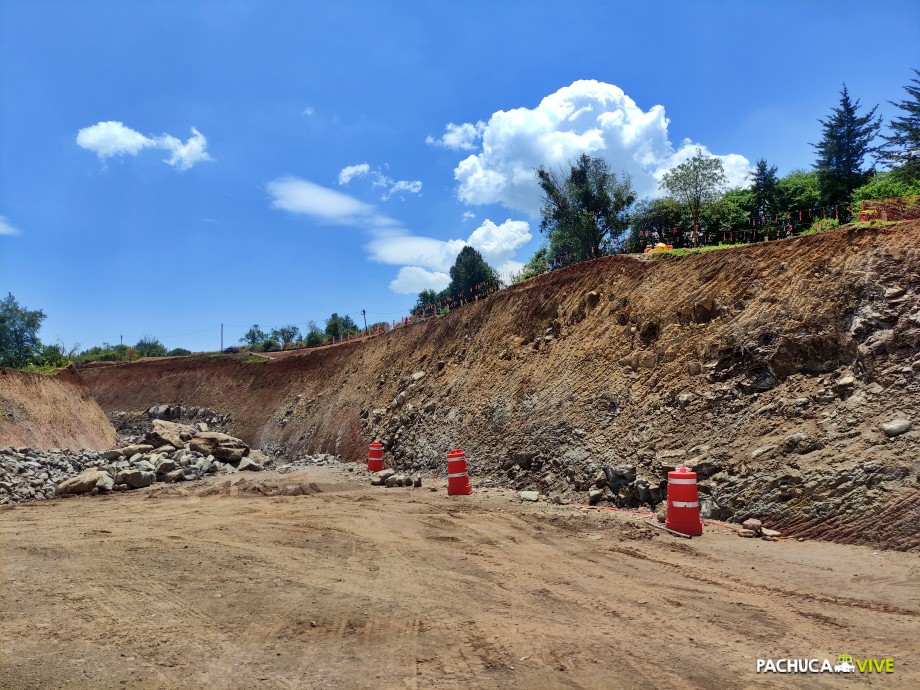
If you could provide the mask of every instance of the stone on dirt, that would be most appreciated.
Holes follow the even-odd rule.
[[[589,492],[589,505],[595,505],[601,501],[605,493],[604,489],[594,489]]]
[[[759,519],[753,518],[748,518],[741,524],[744,529],[752,531],[756,535],[760,535],[762,528],[762,523]]]
[[[747,529],[741,529],[737,531],[737,535],[741,537],[748,538],[753,538],[757,536],[753,530]]]
[[[899,418],[881,424],[880,428],[886,436],[890,438],[898,436],[907,432],[912,428],[912,423],[909,419]]]
[[[517,494],[519,498],[523,501],[534,502],[538,501],[540,495],[540,491],[518,491]]]
[[[780,537],[782,536],[781,532],[767,528],[761,528],[761,534],[763,537],[772,538]]]
[[[238,471],[262,471],[263,467],[257,463],[253,461],[247,457],[242,459],[239,463],[237,467]]]

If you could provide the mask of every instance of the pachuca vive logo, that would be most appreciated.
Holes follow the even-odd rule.
[[[839,654],[835,663],[828,659],[802,658],[758,659],[756,663],[756,673],[894,673],[894,661],[893,657],[855,659],[851,654]]]

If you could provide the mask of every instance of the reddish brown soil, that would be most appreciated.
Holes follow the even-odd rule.
[[[78,450],[84,448],[103,449],[112,447],[116,441],[115,431],[102,410],[87,390],[81,377],[68,370],[54,377],[0,368],[0,446],[26,446],[41,450],[57,448]]]
[[[153,487],[126,494],[47,501],[0,509],[0,688],[616,688],[712,688],[841,687],[840,676],[756,675],[757,658],[895,657],[895,674],[844,679],[861,687],[908,688],[920,685],[917,622],[920,611],[920,571],[915,556],[826,543],[746,540],[715,526],[693,541],[675,539],[646,524],[644,516],[518,502],[506,491],[479,491],[468,497],[448,497],[444,491],[369,488],[327,468],[294,475],[265,474],[211,479],[206,484]]]
[[[291,451],[327,451],[360,461],[371,438],[387,439],[392,463],[433,467],[450,447],[464,447],[478,476],[499,474],[515,454],[542,454],[558,480],[567,465],[634,463],[649,470],[701,452],[728,476],[750,476],[750,501],[784,477],[795,483],[825,468],[836,471],[872,463],[884,478],[845,505],[818,506],[830,489],[802,492],[765,512],[769,524],[815,536],[909,550],[920,549],[913,526],[918,518],[918,474],[920,387],[920,323],[914,323],[920,291],[920,221],[880,229],[840,231],[683,258],[611,256],[550,273],[438,318],[374,338],[248,364],[229,357],[190,357],[87,369],[80,372],[105,410],[140,410],[161,402],[199,405],[232,415],[232,430],[254,445],[277,444]],[[867,353],[864,334],[850,332],[856,314],[885,306],[885,290],[906,288],[888,325],[894,335],[886,347]],[[820,441],[819,449],[804,456],[779,451],[754,459],[751,452],[768,444],[780,448],[796,430]],[[914,416],[915,431],[887,441],[877,425],[895,416]],[[428,373],[408,394],[407,407],[387,410],[375,424],[372,409],[387,408],[415,371]],[[846,374],[856,375],[858,398],[834,397],[833,381]],[[585,300],[589,290],[600,295],[596,307]],[[690,404],[677,402],[682,393],[690,393]],[[807,400],[805,411],[796,408],[796,400]]]

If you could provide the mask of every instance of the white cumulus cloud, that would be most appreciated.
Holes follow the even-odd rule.
[[[6,235],[9,236],[16,236],[20,234],[19,230],[11,224],[5,216],[0,216],[0,236]]]
[[[477,215],[471,211],[465,211],[462,215],[462,220],[465,222],[474,219]]]
[[[78,130],[76,141],[79,146],[94,153],[103,161],[111,157],[125,155],[137,156],[142,150],[150,148],[166,151],[171,156],[163,161],[180,170],[187,170],[199,162],[213,160],[207,152],[207,139],[195,127],[191,128],[192,136],[185,142],[167,133],[156,137],[147,136],[116,121],[106,121]]]
[[[338,181],[339,185],[347,185],[353,178],[365,175],[369,172],[370,168],[369,163],[364,163],[360,164],[347,166],[340,171],[338,177]]]
[[[439,138],[435,138],[430,135],[426,137],[426,144],[438,146],[454,150],[474,150],[485,128],[485,123],[480,121],[475,124],[465,123],[459,125],[449,122],[445,128],[445,133]]]
[[[315,113],[315,109],[311,106],[308,106],[303,109],[302,114],[304,116],[311,116]]]
[[[401,294],[416,294],[427,289],[433,289],[440,292],[450,284],[450,277],[447,273],[436,271],[430,271],[417,266],[406,266],[401,268],[397,276],[389,285],[394,292]]]
[[[658,181],[664,172],[693,154],[697,147],[708,153],[707,147],[687,140],[676,150],[668,138],[669,121],[661,104],[644,111],[617,86],[593,80],[581,80],[559,90],[543,99],[537,107],[495,112],[486,123],[449,125],[442,139],[429,141],[455,149],[470,148],[481,137],[481,151],[459,162],[454,172],[460,201],[470,204],[499,203],[535,218],[539,216],[541,197],[534,170],[541,165],[554,169],[561,169],[583,152],[607,160],[614,171],[629,174],[639,196],[658,194]],[[739,154],[729,154],[721,157],[730,185],[745,184],[751,166],[748,160]]]

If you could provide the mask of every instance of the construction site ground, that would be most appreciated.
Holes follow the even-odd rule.
[[[710,525],[702,538],[677,539],[650,525],[646,515],[519,501],[513,492],[482,488],[471,496],[448,497],[443,480],[429,480],[418,489],[370,487],[362,473],[335,466],[282,475],[275,472],[214,478],[194,485],[160,485],[134,492],[29,503],[0,509],[2,588],[0,592],[0,688],[306,688],[631,688],[920,687],[920,567],[916,555],[816,541],[742,539],[726,528]],[[756,675],[757,658],[832,658],[843,652],[858,657],[895,657],[894,674]]]

